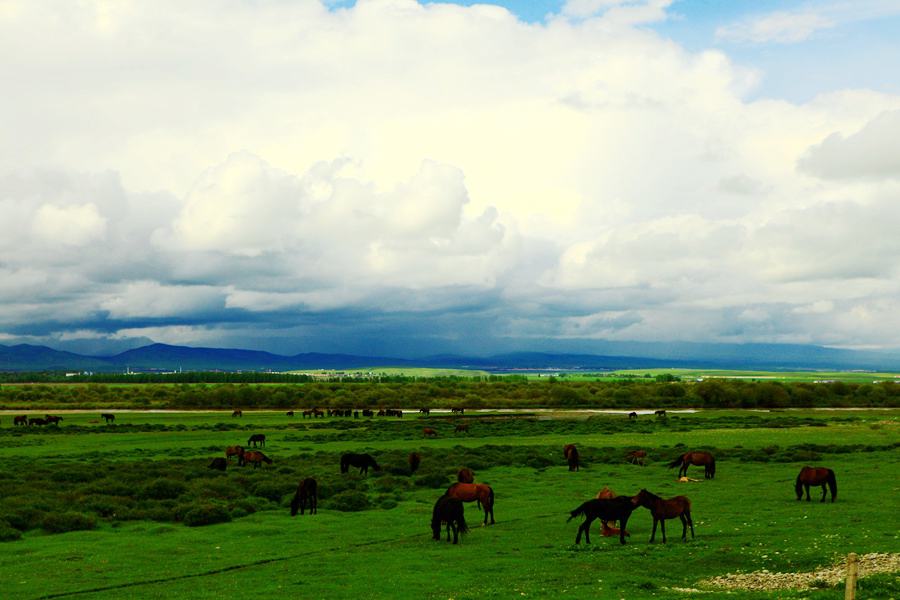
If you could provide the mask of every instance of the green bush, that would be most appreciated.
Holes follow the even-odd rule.
[[[187,526],[201,526],[219,523],[228,522],[232,521],[232,515],[224,506],[216,504],[202,504],[189,510],[184,514],[183,521]]]
[[[94,529],[96,525],[96,521],[93,516],[75,512],[63,512],[61,513],[51,513],[46,515],[41,523],[41,527],[46,531],[52,533],[61,533],[70,531],[89,530]]]
[[[425,473],[415,478],[414,483],[417,487],[440,488],[447,487],[450,483],[449,478],[446,474],[437,472],[428,472],[430,473]]]
[[[354,490],[346,490],[329,498],[327,502],[327,507],[331,509],[346,512],[353,512],[362,511],[370,508],[370,503],[368,497],[365,493]]]
[[[0,542],[4,542],[13,541],[21,539],[21,532],[17,529],[11,526],[6,522],[0,519]]]
[[[167,478],[159,478],[144,487],[138,497],[159,500],[177,498],[187,490],[186,486],[182,482]]]

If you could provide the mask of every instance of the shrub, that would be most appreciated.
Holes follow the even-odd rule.
[[[353,512],[365,510],[370,508],[370,503],[367,495],[362,492],[354,490],[346,490],[331,497],[327,502],[328,507],[334,510],[346,512]]]
[[[71,531],[88,530],[94,529],[96,525],[96,521],[93,516],[75,512],[63,512],[61,513],[51,513],[46,515],[41,523],[41,527],[46,531],[52,533],[59,533]]]
[[[165,478],[160,478],[153,481],[145,487],[140,493],[140,497],[159,500],[168,499],[175,499],[186,491],[186,486],[181,482],[176,480]]]
[[[429,472],[416,477],[414,481],[415,485],[420,487],[441,488],[448,486],[449,482],[449,478],[446,474],[437,472]]]
[[[18,529],[14,528],[4,521],[0,520],[0,542],[4,542],[13,541],[21,539],[21,533]]]
[[[232,520],[232,515],[225,507],[217,504],[202,504],[187,511],[184,515],[183,522],[189,526],[201,526],[219,523],[228,522]]]

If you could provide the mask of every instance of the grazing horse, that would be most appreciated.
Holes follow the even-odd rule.
[[[475,479],[474,473],[471,468],[464,467],[459,470],[457,476],[458,482],[463,483],[474,483]]]
[[[661,410],[657,410],[653,413],[658,417],[666,417],[667,415],[666,410]]]
[[[628,418],[631,419],[637,419],[638,415],[636,412],[631,412],[628,414]]]
[[[487,525],[488,517],[490,516],[491,525],[495,523],[494,518],[494,493],[491,487],[485,484],[467,483],[460,483],[458,482],[450,486],[447,490],[446,494],[463,502],[468,502],[475,501],[483,507],[485,514],[483,525]]]
[[[247,445],[255,447],[265,447],[265,442],[266,438],[265,434],[252,434],[248,439]]]
[[[341,456],[340,465],[341,473],[347,473],[350,466],[356,467],[360,469],[360,474],[367,474],[370,466],[376,471],[381,471],[381,468],[370,454],[362,454],[348,453]]]
[[[686,496],[678,496],[668,499],[664,499],[642,488],[639,493],[630,499],[635,506],[642,506],[650,510],[653,518],[653,529],[649,542],[654,543],[657,526],[658,523],[661,529],[664,543],[666,543],[665,520],[679,517],[683,525],[682,540],[686,540],[686,532],[689,524],[693,540],[694,536],[694,529],[691,514],[691,502]]]
[[[408,462],[410,470],[410,474],[414,474],[420,465],[421,459],[421,455],[416,452],[411,452],[408,456]]]
[[[31,426],[42,426],[47,424],[47,421],[42,418],[34,417],[28,419],[28,425]]]
[[[631,464],[638,464],[643,467],[645,464],[645,459],[647,455],[647,452],[643,450],[635,450],[630,452],[626,456],[626,460]]]
[[[46,415],[45,420],[47,424],[53,424],[58,425],[61,420],[63,420],[63,417],[50,415]]]
[[[233,446],[228,446],[225,450],[225,456],[226,460],[233,456],[237,456],[239,466],[243,466],[243,458],[245,453],[245,449],[239,445],[235,445]]]
[[[303,516],[308,505],[310,514],[317,514],[317,481],[313,478],[305,478],[299,482],[296,492],[291,503],[291,516],[295,516],[299,510],[300,514]]]
[[[227,470],[227,461],[225,458],[217,457],[212,459],[211,463],[209,464],[208,468],[223,471]]]
[[[455,432],[457,433],[462,432],[468,433],[469,431],[469,424],[457,424],[455,428]]]
[[[295,412],[292,410],[286,412],[286,416],[290,417],[294,417],[295,416]]]
[[[419,408],[419,413],[421,413],[427,416],[430,415],[430,408],[421,408],[420,410]]]
[[[669,468],[680,467],[678,477],[686,476],[688,467],[692,465],[705,467],[705,478],[710,479],[714,478],[716,469],[715,464],[715,458],[709,452],[701,451],[687,452],[667,465]]]
[[[115,421],[115,415],[110,413],[101,413],[100,417],[104,419],[106,424],[109,424]]]
[[[242,410],[240,409],[234,409],[233,412],[231,416],[234,417],[242,417],[243,415]]]
[[[427,428],[423,428],[423,435],[426,437],[436,437],[437,433],[434,429],[426,427]]]
[[[803,488],[805,488],[807,502],[810,501],[810,486],[822,486],[822,492],[821,502],[824,502],[827,494],[826,485],[830,488],[831,496],[831,501],[834,502],[837,495],[837,485],[835,475],[833,470],[822,467],[812,468],[814,467],[804,466],[798,475],[796,480],[795,489],[798,501],[802,499],[803,492]]]
[[[258,468],[262,462],[269,464],[273,464],[273,460],[265,455],[260,451],[254,450],[246,451],[243,456],[244,466],[248,463],[253,463],[254,468]]]
[[[621,544],[626,544],[625,535],[627,522],[635,507],[631,498],[620,496],[609,499],[593,499],[589,500],[570,512],[570,516],[567,522],[580,515],[585,515],[585,521],[579,526],[575,543],[579,544],[583,533],[586,543],[590,543],[590,524],[597,519],[604,521],[620,521],[619,535]]]
[[[18,425],[27,426],[28,424],[28,416],[26,415],[23,415],[19,416],[15,416],[13,420],[14,426],[20,426]]]
[[[446,523],[447,533],[447,541],[450,542],[450,533],[452,527],[453,535],[453,543],[457,545],[459,533],[468,533],[468,528],[464,516],[464,512],[462,501],[445,494],[438,499],[434,506],[431,525],[434,540],[440,541],[441,537],[441,525]]]
[[[564,455],[568,463],[568,471],[578,471],[580,464],[578,450],[574,444],[569,444],[564,446]]]
[[[615,527],[615,521],[613,521],[611,527],[607,520],[601,519],[602,535],[605,537],[609,537],[620,534],[620,529]],[[617,494],[606,486],[605,486],[596,494],[596,499],[604,500],[605,499],[612,499],[618,497]],[[629,532],[625,531],[624,536],[630,536]]]

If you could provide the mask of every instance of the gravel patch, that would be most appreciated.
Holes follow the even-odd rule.
[[[796,589],[806,589],[814,587],[833,587],[845,579],[847,571],[846,560],[830,567],[824,567],[811,572],[788,573],[770,572],[766,570],[749,573],[741,573],[729,574],[700,581],[702,585],[722,588],[761,591]],[[860,578],[874,574],[900,571],[900,553],[871,553],[858,556],[858,569]]]

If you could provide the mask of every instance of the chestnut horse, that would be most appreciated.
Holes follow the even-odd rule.
[[[822,467],[813,468],[805,465],[801,470],[796,480],[795,488],[797,500],[801,500],[803,495],[803,489],[805,488],[807,502],[810,501],[810,486],[822,486],[822,492],[821,502],[824,502],[827,494],[826,485],[830,488],[831,496],[831,501],[834,502],[837,495],[837,485],[835,475],[833,470]]]
[[[694,539],[694,530],[691,515],[691,502],[686,496],[677,496],[667,500],[649,492],[645,489],[641,489],[639,493],[631,499],[635,506],[639,505],[649,509],[653,518],[653,527],[650,542],[654,542],[657,527],[658,523],[661,529],[664,543],[666,543],[665,520],[679,517],[683,525],[682,540],[686,540],[686,532],[689,524]]]
[[[645,459],[647,455],[647,452],[643,450],[635,450],[630,452],[626,456],[626,460],[631,464],[638,464],[643,467],[645,464]]]
[[[243,447],[239,445],[230,446],[225,449],[225,454],[226,460],[230,459],[233,456],[237,456],[239,466],[243,466],[243,458],[245,451]]]
[[[573,444],[568,444],[564,446],[564,455],[568,463],[568,471],[578,471],[580,463],[579,460],[579,454],[575,445]]]
[[[464,467],[459,470],[457,476],[458,482],[463,483],[474,483],[475,479],[473,471],[469,468]]]
[[[593,499],[589,500],[570,512],[570,516],[567,522],[580,515],[585,515],[585,521],[579,526],[575,543],[579,544],[583,533],[586,543],[590,543],[590,524],[597,519],[604,521],[620,521],[621,527],[619,531],[620,543],[625,545],[625,528],[628,520],[635,507],[631,498],[621,496],[610,499]]]
[[[298,487],[291,503],[291,516],[295,516],[299,510],[302,516],[309,505],[310,514],[317,514],[317,481],[313,478],[305,478],[299,482]]]
[[[669,468],[680,467],[678,477],[686,476],[689,465],[704,466],[705,470],[705,479],[714,479],[716,470],[715,463],[715,458],[709,452],[701,451],[693,451],[682,455],[667,465]]]
[[[437,433],[434,429],[426,427],[427,428],[423,428],[423,435],[426,437],[436,437]]]
[[[458,482],[450,486],[447,490],[446,495],[463,502],[470,502],[475,501],[484,508],[485,515],[483,525],[487,525],[489,515],[491,524],[495,524],[494,517],[494,493],[491,487],[485,484],[467,483],[462,483]]]
[[[245,465],[249,463],[253,464],[254,468],[258,468],[263,461],[268,464],[272,464],[273,460],[262,453],[262,452],[255,450],[246,451],[243,456],[243,464]]]
[[[438,499],[433,510],[431,525],[434,540],[440,541],[441,537],[441,525],[446,522],[447,530],[447,541],[450,542],[450,532],[452,527],[453,535],[453,543],[458,544],[458,534],[468,532],[468,528],[464,516],[462,501],[445,494]]]

